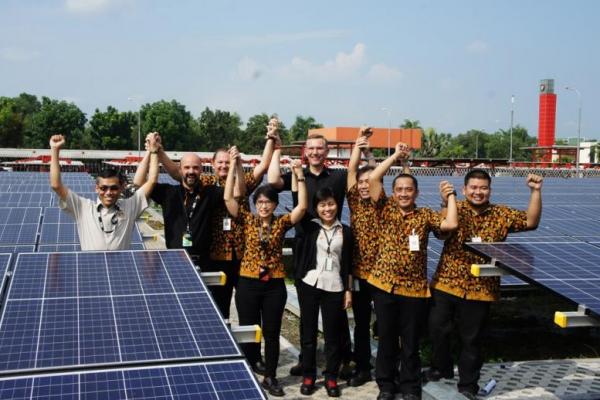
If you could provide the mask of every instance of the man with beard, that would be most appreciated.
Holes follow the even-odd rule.
[[[181,157],[179,172],[182,178],[181,183],[177,185],[158,183],[150,198],[162,207],[166,244],[167,248],[185,248],[195,263],[208,259],[210,242],[210,224],[212,212],[223,199],[223,188],[212,185],[204,186],[201,182],[202,163],[200,157],[194,153],[186,153]],[[237,151],[235,148],[230,151]]]

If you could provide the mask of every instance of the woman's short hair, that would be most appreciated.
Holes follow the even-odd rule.
[[[326,200],[330,198],[333,198],[334,202],[335,200],[338,207],[341,205],[337,204],[333,190],[329,187],[324,187],[317,190],[313,197],[313,207],[315,212],[316,212],[318,203],[322,201]]]
[[[258,187],[255,191],[252,198],[255,205],[261,195],[267,198],[274,203],[279,205],[279,199],[278,192],[273,186],[269,184],[265,184]]]

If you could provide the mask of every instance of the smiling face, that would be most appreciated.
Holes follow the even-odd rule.
[[[491,192],[491,188],[490,183],[487,179],[477,178],[470,178],[467,182],[463,189],[463,194],[465,198],[472,206],[476,208],[485,206],[489,203]]]
[[[418,196],[418,190],[415,186],[413,179],[409,177],[400,177],[395,180],[393,191],[393,197],[398,203],[401,209],[408,210],[414,207],[416,200]]]
[[[370,197],[370,189],[369,178],[372,171],[368,171],[364,172],[357,177],[357,188],[361,199],[369,199]]]
[[[337,213],[338,208],[335,200],[332,196],[319,201],[316,205],[316,210],[318,216],[325,225],[329,225],[336,221]]]
[[[202,170],[201,160],[197,155],[192,153],[189,153],[184,155],[181,159],[180,164],[180,173],[182,178],[182,182],[183,186],[190,190],[194,188],[199,182],[200,175]]]
[[[212,166],[215,174],[220,178],[226,178],[228,174],[229,169],[230,157],[228,151],[217,151],[212,162]]]
[[[271,200],[265,195],[262,194],[257,197],[255,204],[257,215],[262,219],[270,218],[273,214],[278,204]]]
[[[328,153],[328,148],[325,140],[321,138],[314,138],[306,140],[305,151],[305,157],[307,158],[309,165],[319,168],[323,166],[327,157]]]
[[[108,208],[112,206],[116,203],[120,196],[123,188],[120,182],[118,177],[102,178],[98,176],[96,183],[96,192],[98,193],[99,199],[103,206]]]

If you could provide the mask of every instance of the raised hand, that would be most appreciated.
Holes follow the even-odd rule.
[[[373,133],[372,127],[364,125],[360,127],[359,132],[359,137],[362,137],[369,138]]]
[[[159,151],[161,147],[160,136],[158,132],[152,132],[147,135],[146,140],[146,148],[148,151],[155,152]]]
[[[396,156],[396,159],[407,159],[410,153],[410,149],[408,145],[402,142],[398,142],[395,147],[395,151],[394,155]]]
[[[360,136],[356,139],[355,144],[355,145],[363,151],[368,151],[369,149],[369,142],[368,137],[364,136]]]
[[[447,203],[448,199],[448,196],[452,194],[456,194],[454,187],[450,182],[444,180],[440,182],[439,187],[440,194],[442,201],[442,202]]]
[[[230,164],[233,165],[238,162],[241,158],[240,157],[240,153],[236,146],[232,146],[229,150],[230,160]]]
[[[543,177],[540,176],[535,174],[528,174],[526,181],[527,186],[532,190],[541,190],[543,182]]]
[[[278,139],[279,137],[279,121],[277,117],[272,117],[269,121],[267,126],[267,130],[266,137],[268,140],[269,138]]]
[[[65,143],[65,139],[63,135],[58,134],[56,135],[51,136],[49,144],[51,149],[55,149],[59,150],[63,147]]]
[[[295,159],[297,160],[293,160],[291,165],[293,173],[295,174],[297,178],[301,178],[304,176],[304,172],[302,168],[302,165],[301,160]]]

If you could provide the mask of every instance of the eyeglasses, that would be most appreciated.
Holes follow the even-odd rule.
[[[273,202],[269,200],[259,200],[256,202],[256,206],[258,207],[265,206],[269,206],[274,203]]]
[[[105,192],[110,190],[111,191],[117,191],[121,189],[122,188],[118,185],[114,185],[106,186],[108,185],[103,185],[98,187],[100,191]]]

